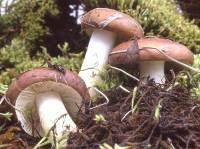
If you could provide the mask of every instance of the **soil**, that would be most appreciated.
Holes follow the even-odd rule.
[[[169,84],[164,86],[156,85],[150,81],[147,85],[139,84],[137,88],[136,97],[133,99],[133,88],[129,87],[130,93],[126,92],[120,88],[114,88],[103,93],[108,97],[109,101],[108,104],[91,109],[90,108],[105,102],[105,98],[100,96],[95,104],[87,104],[85,111],[80,112],[77,119],[77,124],[80,129],[77,133],[70,134],[66,149],[96,149],[100,147],[100,145],[106,149],[105,143],[113,147],[117,144],[120,146],[128,147],[132,149],[200,149],[200,101],[191,96],[188,89],[178,85],[176,86]],[[34,146],[39,140],[29,136],[22,130],[16,120],[7,121],[1,118],[0,121],[0,144],[10,144],[5,148],[12,149],[19,149],[30,148],[30,146]],[[3,112],[6,106],[0,105],[1,112]],[[51,148],[48,146],[44,148]],[[135,109],[132,112],[131,109]]]
[[[133,103],[132,92],[129,94],[120,89],[113,89],[105,93],[110,100],[108,104],[92,110],[88,110],[87,113],[81,113],[80,116],[82,120],[79,125],[80,131],[70,135],[68,143],[68,149],[74,148],[89,149],[99,148],[99,145],[106,143],[113,147],[116,144],[129,147],[133,149],[196,149],[200,148],[200,114],[199,101],[190,96],[189,91],[185,88],[178,86],[173,87],[168,85],[164,86],[158,86],[151,82],[147,85],[140,84],[138,87],[137,94],[132,107],[137,107],[134,112],[130,112],[132,103]],[[98,121],[94,120],[95,116],[101,114],[106,120]],[[99,100],[106,100],[102,98]]]

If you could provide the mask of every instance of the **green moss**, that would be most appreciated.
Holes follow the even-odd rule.
[[[7,14],[3,15],[0,20],[1,20],[2,24],[0,27],[4,34],[4,38],[0,38],[0,43],[7,43],[15,37],[17,36],[17,37],[26,42],[26,50],[32,51],[36,46],[36,43],[45,35],[48,34],[48,29],[44,24],[44,20],[46,15],[49,14],[54,16],[58,14],[59,12],[57,8],[57,6],[53,0],[38,1],[36,0],[19,0],[11,5]]]
[[[57,64],[74,71],[78,72],[82,61],[83,54],[73,54],[69,53],[68,42],[63,45],[59,46],[59,52],[52,57],[48,52],[50,50],[40,46],[44,43],[44,38],[51,34],[46,21],[48,17],[55,18],[61,13],[62,9],[57,5],[61,4],[57,1],[51,0],[40,1],[36,0],[19,0],[14,3],[8,8],[8,12],[4,15],[0,16],[0,28],[1,32],[0,39],[0,82],[4,84],[9,84],[12,78],[13,78],[20,73],[31,69],[40,66],[44,66],[45,60],[49,59],[53,64]],[[66,4],[67,5],[71,5],[71,2]],[[55,24],[54,28],[55,26],[59,24]]]
[[[194,96],[195,95],[200,101],[200,74],[198,73],[191,73],[190,82],[191,82],[193,86],[192,91]],[[194,57],[194,62],[193,66],[196,68],[200,69],[200,54],[196,55]]]
[[[64,67],[75,72],[78,72],[80,68],[82,61],[83,53],[76,54],[72,54],[68,52],[62,54],[63,56],[52,57],[47,53],[45,48],[43,48],[43,52],[39,53],[39,51],[34,57],[30,57],[28,50],[27,52],[24,45],[23,47],[24,42],[21,41],[23,40],[13,39],[10,45],[5,46],[4,48],[0,49],[0,56],[1,54],[0,60],[2,63],[2,67],[6,68],[0,71],[0,82],[4,84],[9,84],[12,78],[13,78],[18,74],[25,71],[29,70],[33,68],[43,66],[47,66],[45,62],[46,59],[47,61],[50,57],[50,61],[54,64],[62,65]],[[61,51],[66,51],[62,49],[61,49]],[[64,46],[61,48],[65,48]]]
[[[109,65],[107,66],[101,71],[100,76],[102,80],[102,82],[96,82],[95,85],[96,86],[102,91],[108,90],[120,84],[121,81],[122,83],[122,81],[119,76],[119,73],[109,68]]]
[[[177,11],[176,5],[170,1],[166,0],[162,1],[162,3],[158,0],[144,1],[140,0],[138,6],[137,6],[135,11],[127,10],[126,12],[134,17],[136,17],[142,25],[148,36],[149,35],[158,35],[163,36],[184,44],[187,46],[196,53],[200,53],[200,29],[186,18],[185,18],[179,13]]]

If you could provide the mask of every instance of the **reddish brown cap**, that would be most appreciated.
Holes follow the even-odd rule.
[[[68,70],[65,71],[65,74],[62,74],[62,73],[52,69],[48,68],[37,68],[32,70],[31,70],[23,73],[14,80],[13,80],[6,93],[6,97],[10,100],[12,104],[15,104],[15,102],[20,92],[29,86],[35,83],[46,81],[52,81],[64,84],[64,85],[72,87],[75,90],[82,96],[83,100],[89,100],[89,94],[87,90],[87,88],[84,82],[79,76],[74,73],[73,73]]]
[[[17,118],[21,123],[22,128],[30,135],[36,136],[40,135],[44,135],[44,133],[40,123],[40,119],[36,109],[36,105],[37,95],[44,92],[52,92],[58,94],[61,98],[64,105],[72,118],[75,118],[77,113],[80,109],[82,102],[89,100],[89,94],[86,86],[83,80],[77,75],[67,70],[66,69],[64,74],[56,70],[48,68],[37,68],[32,70],[24,72],[14,80],[12,82],[7,92],[6,91],[6,96],[15,107],[15,113]],[[51,110],[56,110],[57,106],[56,108]],[[34,122],[34,127],[32,126]]]
[[[129,39],[133,37],[137,37],[138,38],[143,37],[144,33],[143,29],[137,21],[131,17],[125,14],[112,9],[104,8],[97,8],[90,11],[83,16],[81,26],[82,24],[82,29],[86,31],[89,34],[91,34],[92,30],[96,28],[99,29],[104,29],[109,31],[114,32],[118,34],[118,37],[125,39]]]
[[[159,49],[161,50],[167,55],[175,59],[183,62],[188,64],[192,64],[193,62],[193,54],[188,48],[183,45],[173,41],[166,39],[154,37],[150,38],[142,38],[137,40],[138,48],[134,48],[134,41],[128,41],[120,44],[114,48],[109,56],[109,63],[112,65],[125,65],[132,64],[136,62],[135,60],[140,61],[149,61],[153,60],[158,61],[162,60],[166,61],[170,61],[167,57],[157,50],[155,49]],[[132,51],[130,50],[131,48],[135,55],[135,57],[129,55],[133,53],[127,53],[127,51]]]

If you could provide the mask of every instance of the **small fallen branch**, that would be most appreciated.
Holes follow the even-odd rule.
[[[138,78],[123,70],[119,68],[112,66],[108,66],[113,69],[121,72],[125,74],[135,80],[139,82],[141,80],[139,79]]]
[[[189,65],[177,60],[174,58],[168,55],[164,52],[165,50],[164,49],[160,49],[151,47],[144,47],[141,49],[149,48],[154,49],[158,51],[170,60],[180,65],[181,66],[182,66],[188,69],[197,73],[200,73],[200,70]]]
[[[109,98],[101,91],[95,87],[93,87],[97,92],[103,96],[106,100],[105,102],[96,106],[90,108],[90,110],[101,107],[102,106],[107,105],[109,102]]]

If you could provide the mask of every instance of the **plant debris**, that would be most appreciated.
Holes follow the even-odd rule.
[[[133,93],[128,93],[119,88],[117,88],[104,92],[109,99],[109,104],[90,110],[86,110],[85,113],[80,113],[79,118],[79,131],[70,135],[68,143],[67,149],[71,149],[75,148],[79,149],[95,149],[106,143],[114,147],[117,143],[120,146],[129,147],[135,149],[180,149],[184,148],[187,149],[191,148],[200,149],[200,101],[191,96],[189,90],[179,85],[156,85],[154,82],[150,81],[147,85],[141,84],[138,87],[136,97],[132,99]],[[106,99],[101,98],[97,101],[103,101]],[[97,119],[97,116],[102,118],[103,120]]]
[[[89,105],[84,112],[80,111],[77,120],[77,124],[80,129],[78,132],[70,134],[68,142],[67,149],[93,149],[97,148],[106,149],[128,148],[135,149],[193,149],[200,149],[200,101],[191,96],[189,89],[186,88],[180,85],[174,84],[159,85],[149,80],[148,84],[139,83],[137,87],[125,87],[131,92],[129,93],[118,87],[105,92],[104,93],[109,100],[109,102],[102,106],[98,106],[105,102],[105,97],[99,97],[96,102]],[[1,118],[0,143],[0,147],[12,149],[18,148],[20,149],[33,147],[39,140],[38,138],[34,138],[26,134],[21,128],[19,123],[14,120],[10,121],[2,117]],[[40,148],[50,148],[50,144]],[[9,110],[0,110],[4,112]],[[2,103],[0,106],[3,107]]]

